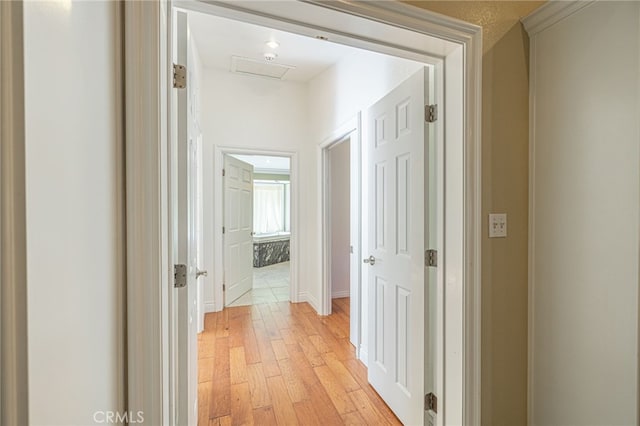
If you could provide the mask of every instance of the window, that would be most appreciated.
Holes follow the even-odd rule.
[[[290,231],[290,181],[274,181],[254,180],[254,231],[256,235],[277,233]]]

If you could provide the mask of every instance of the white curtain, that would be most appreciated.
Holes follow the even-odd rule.
[[[284,185],[280,183],[260,183],[256,182],[254,185],[254,232],[257,234],[266,234],[284,231],[285,227],[285,210]]]

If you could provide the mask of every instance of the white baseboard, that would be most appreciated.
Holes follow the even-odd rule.
[[[336,292],[332,292],[332,299],[339,298],[350,297],[350,290],[344,290],[342,291]]]
[[[204,312],[207,313],[216,312],[215,302],[204,302]]]
[[[300,292],[298,296],[298,300],[301,302],[306,302],[310,304],[314,310],[318,313],[320,312],[319,308],[319,304],[316,298],[311,295],[310,293],[306,292]]]
[[[364,346],[361,345],[359,350],[357,354],[357,357],[364,365],[368,367],[368,348]]]

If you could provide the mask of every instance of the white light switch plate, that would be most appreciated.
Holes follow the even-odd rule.
[[[507,214],[489,214],[489,238],[503,238],[507,236]]]

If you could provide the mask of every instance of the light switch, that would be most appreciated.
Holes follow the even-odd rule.
[[[507,236],[507,214],[489,214],[489,238],[503,238]]]

